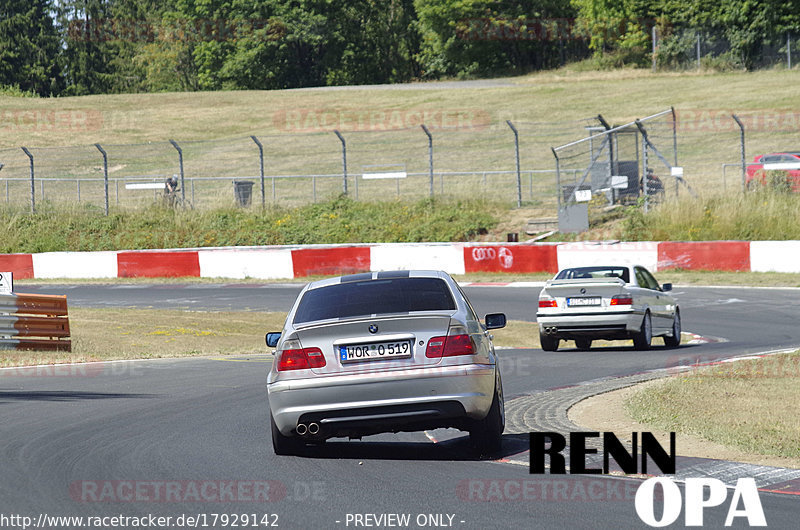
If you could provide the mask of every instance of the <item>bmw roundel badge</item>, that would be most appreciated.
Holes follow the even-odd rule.
[[[378,328],[376,325],[372,324],[371,324],[368,329],[371,334],[374,334],[378,332]]]

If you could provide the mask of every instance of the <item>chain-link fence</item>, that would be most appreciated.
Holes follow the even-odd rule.
[[[649,172],[659,181],[667,201],[684,187],[704,196],[742,191],[762,165],[754,159],[763,154],[800,152],[800,110],[709,109],[680,107],[640,119],[605,114],[581,120],[554,122],[516,120],[513,115],[483,116],[479,114],[434,119],[431,126],[407,116],[396,128],[387,119],[372,128],[336,131],[296,127],[281,132],[203,141],[168,140],[135,144],[104,144],[62,147],[0,148],[0,202],[33,209],[47,203],[87,203],[100,208],[134,208],[162,202],[196,208],[242,205],[298,205],[327,199],[344,192],[356,200],[416,199],[425,197],[484,198],[537,209],[545,216],[554,216],[564,204],[588,186],[598,213],[607,204],[634,202],[642,193],[651,180],[641,178]],[[789,105],[785,95],[774,106]],[[175,178],[175,188],[167,189],[167,180]]]
[[[354,131],[290,132],[202,141],[167,140],[140,144],[107,144],[46,148],[0,149],[0,178],[7,203],[35,207],[43,202],[81,202],[103,207],[137,207],[163,201],[188,207],[205,208],[232,205],[296,205],[323,200],[345,192],[356,200],[416,199],[427,197],[473,198],[484,197],[518,206],[548,204],[553,194],[555,171],[545,163],[548,142],[555,138],[567,138],[579,133],[588,120],[550,123],[519,122],[516,126],[509,120],[493,123],[481,116],[441,118],[436,127],[420,126]],[[172,178],[176,182],[172,189],[167,184]]]
[[[680,183],[692,190],[683,179],[682,168],[678,166],[677,151],[677,129],[674,108],[618,126],[612,126],[601,114],[596,117],[596,124],[587,126],[587,137],[553,148],[552,152],[555,158],[559,223],[561,231],[582,231],[588,228],[590,222],[608,206],[634,203],[641,199],[645,211],[651,204],[666,200],[668,194],[677,195]]]
[[[730,69],[783,67],[790,69],[798,64],[800,57],[800,35],[792,32],[780,33],[776,32],[766,39],[758,39],[747,45],[740,41],[736,47],[732,45],[730,39],[721,31],[702,30],[687,28],[670,28],[665,32],[655,29],[653,46],[654,53],[653,62],[654,68],[666,70],[713,69],[719,70]]]

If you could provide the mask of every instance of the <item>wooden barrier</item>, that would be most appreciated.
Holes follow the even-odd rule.
[[[70,329],[67,308],[67,299],[65,295],[47,295],[15,293],[11,294],[0,294],[0,349],[35,350],[71,351]]]

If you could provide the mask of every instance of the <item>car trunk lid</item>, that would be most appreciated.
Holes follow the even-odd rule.
[[[606,310],[610,305],[610,299],[616,295],[620,295],[626,293],[624,281],[618,278],[589,278],[587,279],[552,280],[547,282],[540,296],[540,300],[547,299],[555,300],[558,307],[549,308],[560,313],[580,313]],[[543,312],[547,312],[547,308],[539,308]]]
[[[325,366],[311,369],[314,373],[327,375],[404,369],[437,365],[441,359],[426,357],[426,349],[431,337],[447,336],[451,321],[451,314],[439,312],[422,312],[414,314],[385,315],[316,323],[295,327],[295,334],[304,348],[320,348],[325,358]]]

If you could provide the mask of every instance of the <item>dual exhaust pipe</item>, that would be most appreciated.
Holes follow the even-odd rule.
[[[307,425],[303,423],[298,423],[295,430],[298,435],[303,436],[309,435],[312,436],[317,435],[320,431],[320,427],[318,423],[312,422]]]
[[[554,326],[543,327],[545,334],[549,335],[553,335],[557,333],[559,329],[555,326]]]

